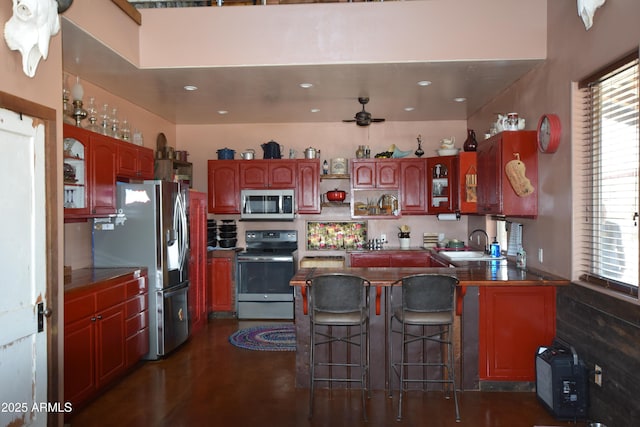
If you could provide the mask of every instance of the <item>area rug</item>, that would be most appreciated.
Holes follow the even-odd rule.
[[[247,328],[239,330],[232,334],[229,338],[229,342],[233,345],[240,348],[259,351],[296,351],[296,344],[295,325],[285,324],[283,325],[269,325]]]

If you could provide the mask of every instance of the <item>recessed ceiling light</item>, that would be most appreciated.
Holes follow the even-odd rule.
[[[408,112],[412,111],[416,108],[412,107],[405,107],[404,110]]]
[[[320,109],[318,108],[313,108],[309,111],[312,113],[316,113],[320,111]]]
[[[184,89],[188,91],[194,91],[198,89],[196,86],[192,85],[188,85],[184,86]]]
[[[218,110],[217,113],[221,115],[229,114],[228,113],[228,111],[226,110]]]
[[[300,87],[306,89],[313,87],[313,84],[311,83],[300,83]]]
[[[466,100],[466,98],[464,97],[458,97],[453,99],[455,100],[453,101],[457,102],[462,103],[460,102],[465,102]]]
[[[432,83],[431,81],[425,80],[421,80],[423,81],[418,81],[417,85],[425,87],[431,85]]]

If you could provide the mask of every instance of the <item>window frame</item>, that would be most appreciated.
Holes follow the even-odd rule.
[[[591,128],[586,114],[592,111],[584,107],[590,103],[588,94],[589,86],[599,81],[611,73],[631,62],[636,61],[640,58],[638,48],[630,53],[581,80],[573,85],[573,108],[574,114],[573,129],[572,160],[574,171],[573,198],[574,211],[572,240],[574,249],[573,253],[572,282],[624,299],[630,299],[636,303],[640,302],[638,291],[639,287],[610,278],[599,276],[583,265],[585,261],[585,252],[581,249],[587,240],[592,241],[595,236],[592,230],[593,224],[589,222],[591,214],[587,214],[585,209],[588,204],[587,197],[593,197],[593,192],[587,191],[587,183],[581,179],[583,174],[589,168],[588,174],[592,177],[590,166],[583,160],[581,147],[591,143]],[[631,265],[638,269],[638,260],[631,260]],[[585,230],[589,234],[589,238],[584,238]],[[640,182],[640,176],[635,179]]]

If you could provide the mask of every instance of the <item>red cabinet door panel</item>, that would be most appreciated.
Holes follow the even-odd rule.
[[[480,287],[479,344],[479,375],[481,380],[508,381],[535,381],[535,353],[538,347],[550,343],[555,335],[555,288],[539,286],[517,286],[511,287],[504,286],[500,287]]]

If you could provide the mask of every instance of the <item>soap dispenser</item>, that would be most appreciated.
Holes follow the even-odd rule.
[[[494,239],[490,246],[490,255],[493,257],[500,257],[501,255],[501,251],[500,246],[497,240],[497,237],[494,237]]]

